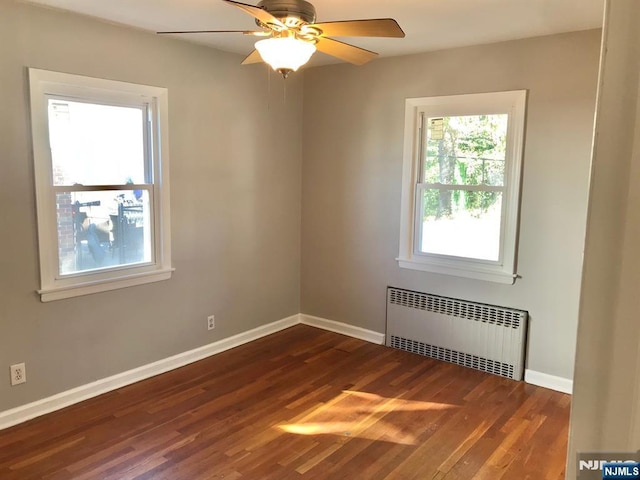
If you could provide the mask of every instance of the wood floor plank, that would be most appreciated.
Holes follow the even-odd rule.
[[[201,361],[78,404],[0,432],[0,478],[8,480],[193,480],[348,479],[376,480],[563,479],[567,445],[570,396],[309,327],[300,325]]]

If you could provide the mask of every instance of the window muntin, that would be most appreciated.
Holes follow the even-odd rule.
[[[400,252],[398,260],[401,267],[507,283],[514,282],[521,159],[526,91],[407,99]]]
[[[43,301],[53,300],[156,281],[170,278],[170,245],[167,125],[167,89],[38,70],[30,69],[31,101],[41,274],[41,297]]]

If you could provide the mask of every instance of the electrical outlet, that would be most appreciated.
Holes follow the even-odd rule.
[[[208,330],[211,330],[215,328],[215,316],[213,315],[211,315],[207,317],[208,326]]]
[[[25,363],[21,363],[10,366],[11,378],[11,385],[13,386],[27,382],[26,381],[26,368]]]

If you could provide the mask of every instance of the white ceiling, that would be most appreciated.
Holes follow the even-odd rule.
[[[407,35],[402,39],[347,38],[349,43],[378,52],[382,56],[393,56],[536,36],[602,27],[603,0],[314,0],[318,22],[367,18],[395,18]],[[59,8],[150,31],[214,29],[255,29],[255,24],[251,16],[218,0],[26,0],[33,3]],[[236,34],[199,34],[182,37],[190,41],[204,44],[223,50],[246,55],[251,52],[255,38]],[[311,65],[334,63],[334,59],[323,54],[315,54]],[[246,3],[256,4],[258,0],[242,0]]]

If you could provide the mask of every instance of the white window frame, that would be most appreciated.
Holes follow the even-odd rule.
[[[527,91],[523,90],[513,91],[406,99],[405,112],[405,127],[401,211],[400,248],[398,262],[400,267],[513,285],[517,276],[515,269],[516,263],[521,178]],[[482,115],[487,114],[509,114],[507,131],[504,187],[501,191],[503,195],[499,257],[498,261],[492,261],[419,252],[420,205],[418,197],[421,162],[422,138],[422,118],[445,116]]]
[[[148,86],[29,68],[31,118],[34,164],[41,285],[37,291],[44,302],[101,292],[169,279],[173,270],[171,266],[170,223],[168,121],[168,92],[166,88]],[[151,186],[145,188],[149,190],[149,198],[153,213],[151,217],[153,245],[152,261],[144,264],[124,265],[111,268],[60,276],[59,271],[59,261],[56,204],[56,190],[53,184],[52,160],[49,142],[48,113],[48,100],[52,97],[61,97],[73,100],[111,105],[142,106],[149,112],[148,119],[150,123]],[[117,189],[123,186],[106,185],[88,189]]]

